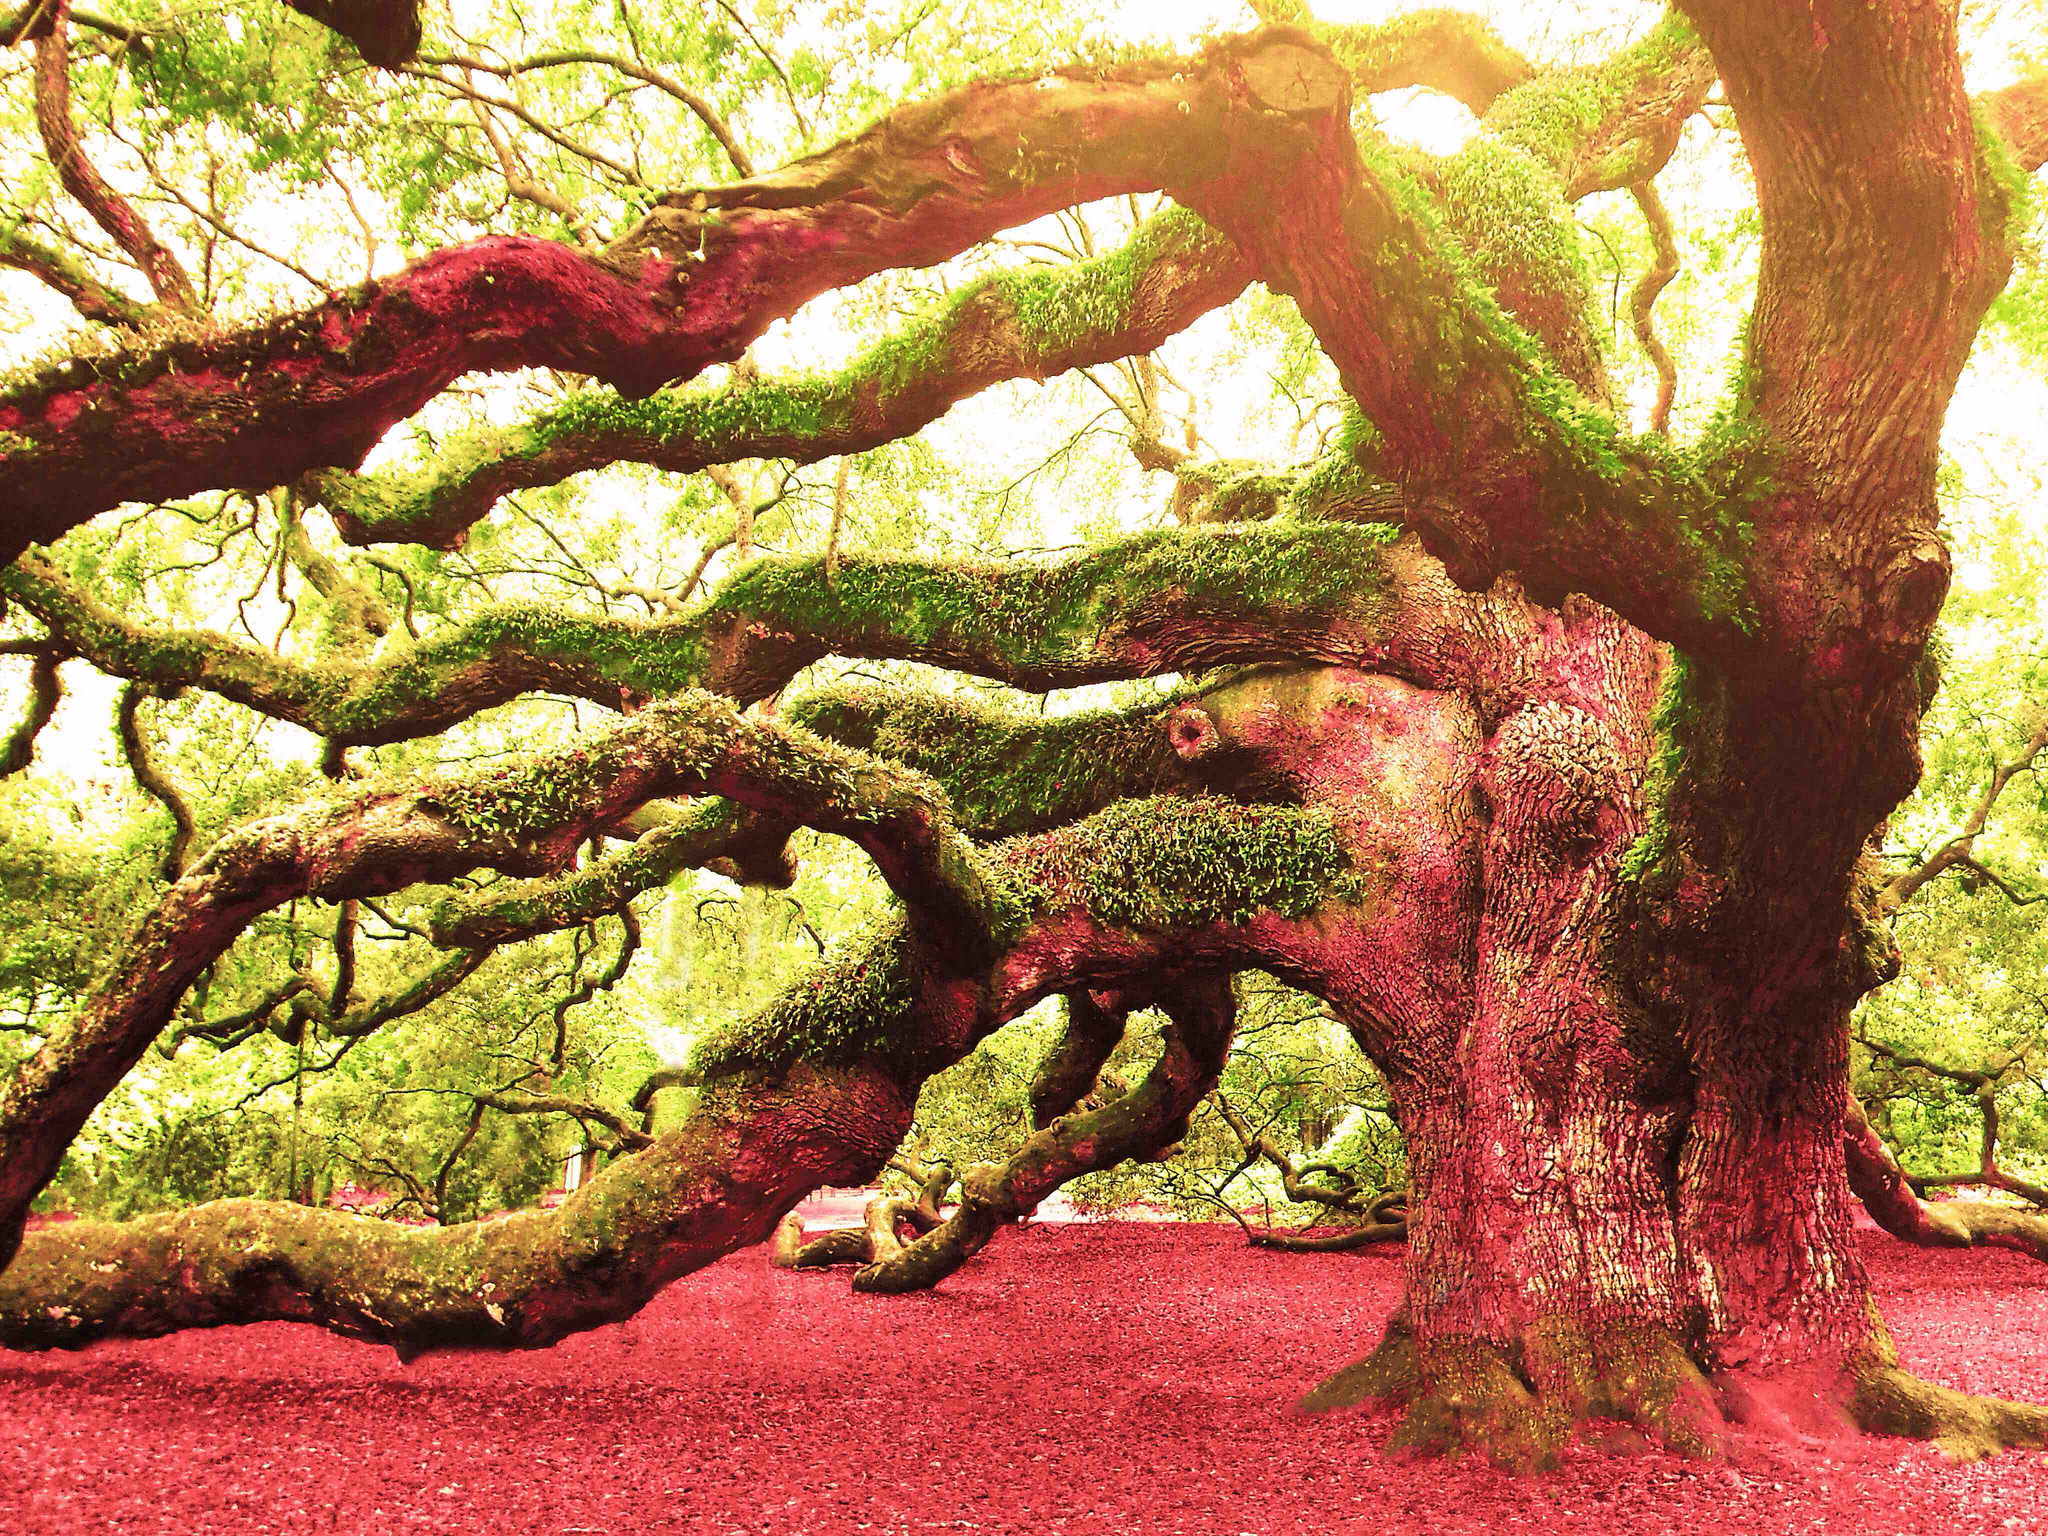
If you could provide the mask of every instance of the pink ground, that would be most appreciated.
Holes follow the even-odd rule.
[[[1370,1345],[1397,1289],[1397,1255],[1282,1255],[1250,1249],[1229,1229],[1115,1224],[1029,1227],[1007,1235],[937,1294],[859,1298],[840,1275],[776,1273],[756,1248],[676,1284],[638,1319],[529,1356],[434,1357],[402,1367],[389,1352],[288,1325],[267,1325],[49,1356],[0,1355],[0,1532],[391,1531],[542,1533],[943,1531],[1259,1533],[1363,1531],[1379,1536],[1545,1533],[2048,1533],[2048,1456],[2022,1453],[1963,1467],[1922,1446],[1874,1441],[1836,1449],[1746,1448],[1721,1465],[1578,1452],[1552,1477],[1519,1480],[1476,1465],[1395,1465],[1380,1453],[1387,1425],[1353,1414],[1292,1421],[1286,1406],[1322,1374]],[[2048,1268],[2006,1254],[1923,1254],[1872,1234],[1864,1242],[1907,1363],[1953,1386],[2048,1401]]]

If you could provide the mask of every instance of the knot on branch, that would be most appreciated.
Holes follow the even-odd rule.
[[[1248,96],[1258,105],[1291,115],[1349,112],[1351,101],[1351,74],[1306,32],[1290,26],[1266,27],[1251,35],[1236,67]]]
[[[1949,553],[1940,539],[1924,534],[1893,553],[1879,575],[1877,594],[1878,609],[1876,637],[1885,659],[1907,665],[1917,661],[1938,618],[1950,584],[1952,569]]]
[[[1462,590],[1475,593],[1489,590],[1500,574],[1500,562],[1491,533],[1485,523],[1452,504],[1432,496],[1409,502],[1405,512],[1406,522],[1418,535],[1426,552],[1440,561],[1451,580]]]
[[[1169,742],[1180,758],[1192,762],[1211,754],[1223,745],[1222,733],[1217,721],[1197,703],[1185,702],[1168,711],[1163,722],[1163,728]]]

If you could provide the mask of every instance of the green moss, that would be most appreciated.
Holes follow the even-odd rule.
[[[2022,239],[2039,205],[2032,175],[2017,160],[2010,147],[1992,125],[1981,104],[1973,101],[1971,111],[1977,149],[1977,170],[1986,226],[2005,242],[2016,244]]]
[[[1627,102],[1643,82],[1662,79],[1683,54],[1701,46],[1699,38],[1682,18],[1672,13],[1641,40],[1598,66],[1545,71],[1502,97],[1487,118],[1487,129],[1504,141],[1521,148],[1557,171]]]
[[[901,916],[882,921],[826,957],[812,972],[757,1015],[721,1027],[699,1041],[694,1058],[701,1075],[710,1078],[751,1069],[774,1070],[798,1060],[839,1065],[870,1057],[904,1065],[920,1046],[910,1030],[919,992],[915,941]]]
[[[1057,902],[1076,899],[1095,921],[1118,927],[1152,931],[1198,927],[1218,922],[1242,924],[1264,909],[1291,918],[1304,916],[1331,900],[1358,895],[1347,848],[1328,812],[1280,805],[1248,805],[1213,797],[1157,797],[1119,802],[1083,822],[1031,842],[1012,845],[1006,857],[1042,912]]]
[[[901,690],[842,689],[801,699],[785,707],[785,718],[836,741],[880,754],[931,776],[945,788],[958,824],[975,837],[992,838],[1026,834],[1073,822],[1115,800],[1177,786],[1184,776],[1181,763],[1159,725],[1158,714],[1171,700],[1136,712],[1090,711],[1050,718],[982,704],[968,698]]]
[[[1162,530],[1056,566],[1038,568],[955,566],[871,558],[847,559],[828,583],[820,561],[760,561],[731,578],[706,611],[708,623],[747,620],[823,636],[886,631],[893,643],[883,654],[929,656],[941,644],[1003,655],[1020,668],[1060,658],[1143,602],[1176,592],[1217,611],[1254,614],[1301,609],[1331,615],[1357,613],[1382,588],[1386,529],[1372,526],[1307,527],[1283,525]]]
[[[1664,895],[1680,876],[1670,809],[1689,776],[1711,749],[1718,732],[1724,690],[1712,672],[1675,651],[1664,676],[1652,723],[1654,745],[1645,776],[1643,793],[1647,812],[1645,829],[1624,854],[1618,870],[1623,881],[1657,886]]]

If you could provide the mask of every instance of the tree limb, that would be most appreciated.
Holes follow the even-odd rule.
[[[191,808],[178,786],[154,764],[138,720],[139,703],[153,691],[140,683],[130,683],[121,693],[117,710],[117,729],[123,755],[138,785],[162,806],[172,819],[173,835],[160,863],[161,878],[175,881],[182,872],[195,825]]]
[[[140,267],[161,305],[191,314],[199,309],[199,300],[182,265],[126,200],[105,183],[84,152],[72,121],[69,77],[68,0],[51,0],[53,23],[35,36],[35,114],[45,151],[66,190]]]
[[[1444,667],[1461,603],[1417,548],[1388,542],[1384,527],[1275,527],[1151,534],[1053,565],[949,566],[845,555],[828,585],[820,559],[755,562],[694,613],[656,620],[570,615],[537,604],[494,608],[365,664],[337,658],[311,666],[213,631],[154,629],[104,607],[43,560],[28,555],[0,573],[0,593],[45,621],[54,647],[161,690],[197,686],[350,747],[425,736],[530,691],[566,694],[616,709],[622,701],[706,685],[745,703],[777,693],[805,665],[830,654],[918,660],[1039,690],[1245,661],[1314,659],[1380,666],[1423,682]],[[1292,591],[1273,577],[1293,571]]]
[[[62,685],[58,670],[62,657],[58,651],[38,648],[32,655],[29,677],[30,696],[24,718],[0,747],[0,779],[11,777],[28,767],[33,758],[36,740],[53,716],[62,696]]]
[[[713,390],[663,391],[635,403],[603,390],[584,391],[522,427],[461,434],[443,445],[432,464],[416,474],[320,472],[307,482],[350,543],[400,540],[451,548],[507,493],[625,460],[684,474],[743,459],[786,459],[803,464],[863,451],[911,435],[964,399],[1004,379],[1044,377],[1154,346],[1243,291],[1251,273],[1233,247],[1190,215],[1176,209],[1154,218],[1120,251],[1067,269],[1021,268],[980,277],[831,375],[736,381]]]
[[[1880,892],[1880,911],[1887,916],[1896,914],[1926,885],[1955,868],[1968,867],[1989,875],[1973,858],[1975,841],[1982,835],[1994,807],[2014,777],[2031,770],[2037,758],[2048,748],[2048,716],[2044,716],[2011,761],[1993,764],[1992,773],[1984,789],[1966,817],[1962,828],[1917,865],[1893,877]]]

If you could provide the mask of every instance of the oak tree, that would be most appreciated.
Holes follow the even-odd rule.
[[[2010,1235],[1923,1208],[1850,1111],[1849,1011],[1895,964],[1871,839],[1914,784],[1950,561],[1937,520],[1939,433],[1973,338],[2008,279],[2048,136],[2048,81],[1966,90],[1955,0],[1683,0],[1587,63],[1533,61],[1458,12],[1337,26],[1280,3],[1190,51],[991,64],[966,83],[862,106],[859,132],[806,139],[802,60],[735,26],[662,31],[632,6],[532,54],[466,51],[403,4],[304,4],[229,28],[36,0],[4,23],[44,178],[0,236],[0,258],[67,298],[90,332],[0,392],[1,585],[32,688],[7,766],[28,761],[68,661],[134,684],[122,735],[147,787],[146,696],[203,694],[320,737],[333,786],[167,853],[142,915],[0,1093],[0,1340],[25,1349],[258,1319],[299,1319],[401,1349],[537,1346],[629,1314],[673,1278],[767,1235],[810,1188],[868,1177],[898,1150],[922,1082],[1046,997],[1065,1001],[1022,1151],[964,1171],[959,1208],[905,1244],[892,1214],[855,1283],[884,1292],[934,1284],[1067,1177],[1172,1144],[1224,1065],[1240,971],[1264,971],[1325,1001],[1384,1075],[1409,1153],[1407,1293],[1378,1347],[1310,1400],[1403,1402],[1403,1442],[1541,1463],[1590,1420],[1628,1421],[1679,1450],[1712,1451],[1729,1421],[1859,1424],[1981,1450],[2048,1440],[2048,1410],[1965,1397],[1900,1369],[1851,1237],[1852,1178],[1898,1230],[1964,1242]],[[359,1033],[459,986],[495,950],[615,914],[691,867],[786,883],[798,828],[847,839],[889,884],[894,914],[699,1051],[696,1105],[669,1129],[584,1104],[621,1154],[560,1209],[416,1230],[257,1199],[23,1233],[29,1207],[85,1123],[245,936],[292,903],[334,904],[334,965],[321,988],[286,973],[214,1037],[290,1017],[301,1040]],[[776,497],[749,465],[820,466],[906,439],[981,390],[1121,360],[1140,462],[1174,478],[1174,525],[1060,556],[921,560],[825,545],[557,602],[424,599],[438,554],[471,548],[522,494],[618,462],[719,485],[746,555]],[[1573,206],[1628,189],[1662,258],[1673,243],[1655,180],[1699,113],[1731,114],[1754,187],[1760,264],[1726,399],[1697,431],[1633,430],[1612,378]],[[337,164],[360,135],[462,135],[500,192],[481,233],[382,264],[367,220],[364,277],[255,315],[217,275],[272,232],[220,216],[209,112],[271,155]],[[1222,463],[1160,431],[1148,353],[1257,283],[1295,305],[1349,407],[1306,466]],[[1122,247],[1056,266],[996,262],[838,368],[763,374],[747,349],[802,306],[885,273],[941,266],[1034,219],[1161,193]],[[249,508],[280,597],[319,615],[270,640],[136,609],[120,530]],[[1050,714],[886,683],[781,696],[804,669],[832,657],[915,663],[1035,692],[1178,675],[1178,689],[1127,707]],[[370,749],[424,741],[542,693],[619,717],[489,766],[364,772]],[[442,959],[385,995],[355,984],[353,925],[394,895]],[[1436,157],[1390,141],[1369,101],[1415,86],[1455,98],[1479,123],[1463,149]],[[446,431],[449,395],[495,375],[561,384],[525,419]],[[802,152],[763,170],[732,120],[734,79],[785,115]],[[1122,1094],[1097,1082],[1132,1013],[1164,1013],[1158,1059]],[[636,113],[698,146],[696,184],[653,180]],[[371,455],[407,422],[430,447],[411,470]],[[564,1109],[534,1084],[495,1107]],[[382,191],[429,229],[403,177]],[[522,85],[568,79],[542,111]]]

